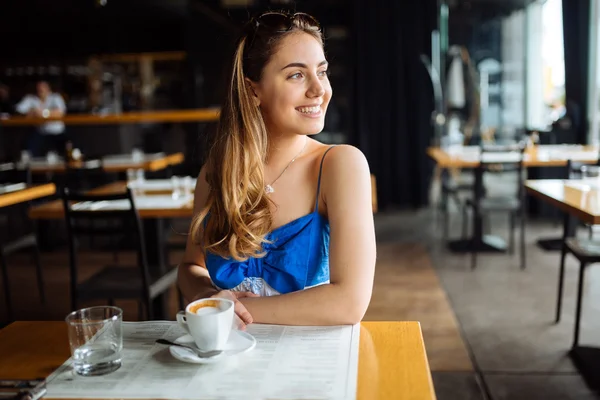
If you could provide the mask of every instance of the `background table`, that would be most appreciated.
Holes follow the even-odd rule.
[[[566,214],[562,241],[575,233],[570,228],[569,216],[575,217],[584,222],[591,224],[600,224],[600,185],[590,184],[584,181],[578,180],[529,180],[524,184],[528,193],[551,204]],[[578,346],[571,349],[570,355],[584,378],[595,385],[599,385],[600,379],[600,348],[584,346]]]
[[[436,399],[419,322],[362,322],[360,336],[357,399],[361,400],[380,399],[407,399],[424,400]],[[67,336],[67,325],[62,321],[47,321],[43,322],[15,322],[0,331],[0,377],[7,379],[28,379],[48,376],[68,359],[70,354]]]
[[[580,180],[562,180],[558,179],[552,180],[529,180],[525,182],[525,186],[528,193],[549,203],[566,213],[579,219],[583,222],[591,224],[600,224],[600,186],[591,186]]]
[[[130,169],[142,169],[146,171],[158,171],[183,163],[184,159],[184,154],[180,152],[171,154],[157,153],[143,154],[141,159],[134,159],[131,154],[122,154],[102,157],[101,160],[93,160],[75,161],[69,163],[69,168],[73,170],[91,168],[96,168],[101,165],[104,171],[112,173],[123,173]],[[52,163],[48,162],[45,158],[35,158],[27,165],[20,163],[15,164],[16,169],[24,169],[28,167],[32,173],[40,174],[43,173],[63,173],[67,170],[64,160],[60,159],[56,162]]]
[[[563,145],[539,145],[530,150],[526,150],[524,154],[523,166],[527,169],[527,175],[531,178],[566,177],[566,173],[559,172],[552,172],[550,176],[546,176],[538,167],[565,167],[570,160],[586,164],[597,164],[600,152],[599,146],[561,144]],[[441,174],[444,169],[454,171],[453,176],[457,176],[460,169],[473,169],[479,165],[480,153],[480,146],[458,146],[447,149],[436,147],[431,147],[426,150],[428,156],[435,161],[437,168],[436,175]],[[499,251],[504,251],[504,244],[502,240],[488,235],[479,239],[478,243],[484,243],[478,250],[483,252],[488,251],[494,252]],[[546,250],[560,250],[560,240],[552,238],[538,240],[538,245]],[[449,243],[450,250],[461,252],[470,250],[471,243],[470,239],[466,241],[458,240]],[[528,211],[530,215],[546,212],[543,205],[534,199],[528,202]],[[501,152],[491,155],[495,159],[485,161],[502,163],[505,156],[505,162],[511,161],[509,152]]]
[[[172,203],[167,201],[162,205],[158,202],[152,207],[138,207],[138,212],[141,219],[174,218],[191,218],[193,215],[193,197],[189,197],[187,202],[174,207]],[[59,219],[64,219],[64,210],[62,200],[56,200],[32,208],[28,215],[33,219],[42,219],[46,220]],[[86,192],[90,194],[104,195],[109,194],[122,193],[126,190],[127,182],[118,181]],[[149,191],[144,193],[142,197],[164,197],[166,193],[171,196],[172,190],[167,191]]]
[[[68,114],[62,117],[52,118],[35,118],[23,116],[14,116],[4,119],[0,119],[0,125],[7,126],[34,126],[44,124],[50,121],[61,121],[66,125],[95,125],[118,124],[132,124],[154,122],[209,122],[218,120],[220,108],[205,108],[207,109],[183,110],[143,111],[101,115],[102,114]]]
[[[589,164],[593,164],[598,161],[599,151],[598,147],[578,145],[540,145],[532,152],[526,152],[524,161],[523,163],[525,167],[547,167],[566,166],[568,160]],[[464,146],[455,150],[447,150],[436,147],[431,147],[427,149],[427,155],[435,161],[438,167],[443,168],[474,168],[480,164],[477,157],[479,146]],[[497,155],[501,157],[501,152]],[[498,160],[499,164],[503,161]]]

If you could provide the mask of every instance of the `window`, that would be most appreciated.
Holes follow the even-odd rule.
[[[600,143],[600,134],[599,130],[600,122],[600,100],[599,96],[600,90],[600,64],[598,58],[600,52],[598,48],[600,41],[598,36],[600,32],[598,25],[600,21],[598,0],[590,0],[590,52],[589,79],[590,85],[588,93],[589,104],[588,111],[588,119],[590,124],[590,128],[588,138],[588,143],[596,145]]]

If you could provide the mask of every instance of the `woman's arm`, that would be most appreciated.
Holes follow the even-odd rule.
[[[358,323],[364,316],[370,301],[373,283],[376,254],[375,236],[371,200],[371,188],[369,167],[363,154],[356,148],[349,146],[339,146],[329,152],[324,162],[321,189],[322,198],[325,202],[331,229],[330,248],[330,283],[305,290],[273,297],[245,298],[240,300],[252,315],[254,322],[293,325],[333,325]]]
[[[205,258],[202,249],[197,244],[193,242],[191,232],[187,238],[186,248],[183,259],[178,268],[178,285],[186,301],[190,302],[196,299],[209,297],[218,292],[213,286],[207,270],[205,266]],[[204,167],[202,168],[198,177],[194,194],[194,199],[193,216],[197,215],[205,205],[208,194],[208,185],[205,178],[206,176]]]
[[[35,108],[33,104],[33,102],[30,95],[27,95],[19,102],[15,105],[15,110],[20,114],[27,115],[32,112]]]
[[[252,316],[239,300],[239,299],[255,295],[247,292],[232,292],[228,290],[219,291],[214,287],[208,271],[205,264],[205,256],[200,246],[193,242],[191,232],[187,239],[185,252],[183,259],[178,268],[178,285],[186,301],[189,302],[199,299],[211,297],[222,297],[233,301],[236,316],[235,323],[238,329],[245,329],[245,325],[253,322]],[[197,215],[205,205],[207,200],[209,188],[206,179],[206,174],[204,166],[200,172],[198,177],[194,195],[194,201],[193,216]]]

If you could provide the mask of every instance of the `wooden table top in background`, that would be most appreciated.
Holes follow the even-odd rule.
[[[156,171],[164,169],[170,166],[181,164],[184,160],[184,155],[181,151],[176,153],[170,154],[163,157],[141,161],[138,165],[134,165],[128,162],[121,164],[116,162],[106,163],[103,164],[103,169],[108,172],[124,172],[128,169],[143,169],[146,171]]]
[[[150,158],[140,161],[133,161],[133,159],[121,162],[116,161],[106,162],[102,163],[102,169],[112,173],[125,172],[129,169],[142,169],[146,171],[156,171],[164,169],[169,166],[181,164],[184,160],[184,154],[179,152],[159,157]],[[66,167],[62,160],[53,164],[47,163],[33,163],[29,165],[31,172],[36,174],[47,173],[65,173]],[[93,168],[99,163],[95,160],[82,161],[74,161],[69,164],[70,168],[74,169],[85,168]],[[145,156],[152,156],[152,154],[148,154]],[[20,169],[24,167],[17,165]]]
[[[426,400],[435,399],[435,394],[419,322],[376,322],[370,321],[361,323],[359,354],[357,400],[376,399],[403,399]],[[0,376],[4,379],[29,379],[48,376],[68,359],[70,355],[66,324],[62,321],[46,321],[42,322],[20,321],[10,325],[0,331]]]
[[[140,218],[191,218],[193,215],[193,202],[191,201],[178,208],[166,208],[138,209]],[[31,208],[29,211],[29,217],[33,219],[41,219],[45,220],[60,219],[64,219],[64,208],[61,200],[55,200]],[[106,194],[123,193],[126,189],[128,183],[121,181],[105,185],[89,191],[86,193],[93,194]],[[165,191],[148,191],[143,194],[150,196],[154,195],[165,194]]]
[[[592,224],[600,224],[600,180],[596,186],[585,181],[579,180],[540,179],[542,180],[527,180],[525,183],[525,188],[530,195],[534,196],[546,201],[561,210],[579,219],[584,222]]]
[[[180,122],[207,122],[218,121],[220,108],[207,108],[205,109],[174,110],[129,112],[117,114],[109,114],[105,115],[93,114],[68,114],[60,118],[34,118],[23,116],[15,116],[4,119],[0,119],[0,125],[5,126],[32,126],[41,125],[51,121],[61,121],[68,125],[95,125],[118,124],[155,123]]]
[[[44,197],[52,195],[56,192],[56,186],[52,182],[47,184],[35,185],[27,185],[25,188],[7,192],[8,193],[0,193],[0,207],[4,207],[13,205]]]
[[[568,160],[575,154],[590,153],[588,157],[580,158],[582,157],[573,158],[574,161],[589,164],[593,164],[597,162],[599,153],[597,147],[590,146],[556,145],[539,145],[535,152],[525,154],[525,158],[523,163],[525,167],[562,166],[566,166]],[[461,152],[452,153],[438,147],[429,147],[426,151],[428,156],[432,158],[440,168],[474,168],[479,165],[479,161],[470,158],[466,159],[462,156]],[[465,146],[463,147],[467,152],[476,150],[479,146]]]

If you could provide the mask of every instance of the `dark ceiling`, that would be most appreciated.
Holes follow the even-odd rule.
[[[4,2],[0,7],[0,31],[22,31],[26,28],[33,32],[41,32],[50,29],[56,29],[57,25],[62,25],[90,23],[100,21],[106,23],[109,29],[111,21],[129,20],[135,24],[142,20],[155,21],[175,20],[185,16],[187,0],[51,0],[20,0],[18,1]]]
[[[122,21],[134,24],[165,22],[172,22],[183,19],[188,15],[190,6],[196,7],[200,12],[206,13],[209,18],[237,19],[239,15],[248,15],[258,10],[270,8],[295,8],[308,12],[329,11],[333,14],[352,7],[348,6],[349,0],[250,0],[243,1],[220,0],[20,0],[3,2],[0,6],[0,32],[21,32],[25,30],[32,32],[45,32],[50,28],[54,29],[61,24],[63,29],[70,24],[105,24],[107,29]],[[459,18],[478,19],[510,14],[514,10],[522,8],[533,0],[447,0],[450,10],[451,17]],[[225,3],[239,3],[241,7],[222,8]]]
[[[10,56],[37,54],[41,57],[47,54],[60,53],[56,55],[102,52],[179,50],[185,47],[186,33],[190,21],[219,29],[207,28],[219,34],[236,29],[251,15],[260,10],[269,9],[291,8],[314,14],[325,25],[343,25],[351,27],[355,18],[354,9],[350,0],[235,0],[241,7],[224,8],[223,4],[234,0],[20,0],[0,2],[0,33],[9,40],[4,42],[3,54]],[[450,25],[472,25],[485,20],[509,14],[514,10],[522,8],[533,0],[447,0],[450,11]],[[436,2],[438,0],[410,0]],[[10,40],[16,36],[20,40]]]

